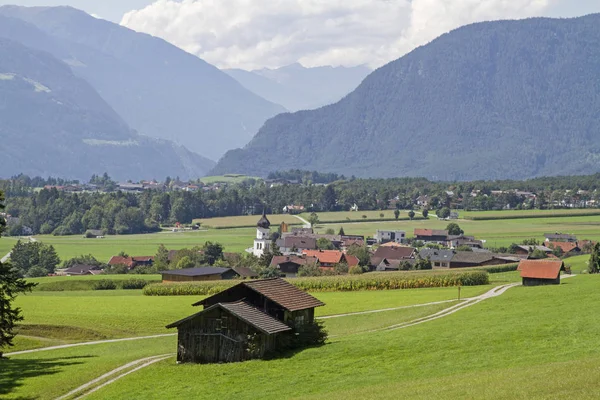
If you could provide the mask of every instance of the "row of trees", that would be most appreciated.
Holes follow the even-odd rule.
[[[546,178],[527,181],[467,182],[454,183],[429,181],[423,178],[368,179],[340,180],[328,185],[286,185],[269,187],[261,181],[249,181],[216,191],[179,192],[167,192],[160,190],[148,190],[138,194],[110,193],[82,193],[72,194],[50,189],[35,191],[25,186],[28,180],[22,177],[17,180],[0,181],[0,187],[11,187],[11,193],[7,201],[7,213],[19,218],[19,223],[10,227],[9,235],[23,234],[23,227],[31,228],[33,233],[64,235],[81,234],[90,229],[101,229],[110,234],[129,234],[155,231],[162,225],[181,223],[191,223],[194,218],[206,218],[260,213],[265,205],[270,213],[281,213],[284,206],[291,204],[303,204],[310,212],[347,210],[356,204],[360,210],[387,209],[392,199],[398,209],[411,209],[419,195],[428,195],[431,206],[439,217],[446,218],[454,201],[459,197],[463,198],[464,206],[479,209],[493,209],[506,207],[545,208],[553,206],[557,193],[564,193],[574,205],[581,201],[596,199],[600,202],[600,191],[594,191],[599,186],[600,174],[588,177],[568,177]],[[512,189],[528,190],[537,192],[537,200],[528,200],[513,193],[491,196],[491,189],[505,190]],[[100,185],[112,183],[108,176],[96,176],[93,181]],[[473,198],[470,194],[475,189],[480,193]],[[408,217],[414,217],[414,212],[409,212]]]

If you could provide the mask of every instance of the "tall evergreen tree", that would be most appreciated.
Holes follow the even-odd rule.
[[[588,272],[591,274],[595,274],[600,273],[600,243],[596,243],[592,252],[590,258],[588,265]]]
[[[36,285],[33,283],[28,283],[20,276],[19,272],[8,263],[0,263],[0,359],[3,354],[2,348],[13,345],[12,341],[15,337],[14,328],[16,323],[23,320],[20,308],[14,307],[13,302],[18,294],[30,291]],[[4,210],[4,196],[0,190],[0,210]],[[0,217],[0,236],[4,228],[4,220]]]

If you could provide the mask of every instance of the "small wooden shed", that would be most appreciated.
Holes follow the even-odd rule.
[[[544,259],[542,260],[522,260],[519,264],[518,269],[522,278],[522,284],[525,286],[533,286],[555,284],[560,284],[560,272],[566,270],[563,261],[559,260],[550,260]]]
[[[209,363],[242,361],[254,358],[263,358],[267,353],[280,349],[286,342],[285,336],[295,332],[294,327],[314,322],[314,308],[324,305],[321,301],[280,278],[245,281],[214,295],[195,303],[194,306],[204,305],[204,310],[167,326],[178,329],[178,339],[177,362]]]

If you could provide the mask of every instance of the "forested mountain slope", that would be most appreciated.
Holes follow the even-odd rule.
[[[159,178],[167,174],[193,177],[201,175],[213,166],[212,162],[168,141],[151,139],[136,134],[98,94],[87,82],[75,76],[67,65],[47,53],[31,49],[15,42],[0,37],[0,174],[5,177],[20,173],[45,176],[49,175],[88,180],[92,174],[106,172],[119,179]],[[5,27],[6,19],[0,19],[0,24]]]
[[[478,23],[452,31],[373,72],[356,90],[336,104],[312,111],[282,114],[268,121],[245,148],[227,152],[212,173],[240,173],[264,175],[271,171],[298,168],[374,177],[421,176],[436,179],[475,179],[524,178],[546,175],[590,173],[600,171],[600,51],[600,14],[571,19],[535,19]]]
[[[280,104],[290,111],[294,111],[312,109],[327,105],[338,101],[357,87],[364,78],[370,73],[370,69],[365,66],[347,67],[341,66],[337,67],[325,66],[309,68],[304,67],[298,63],[275,69],[264,69],[249,71],[237,69],[223,70],[233,77],[245,87],[264,98],[275,103]]]
[[[37,42],[31,37],[15,32],[5,32],[5,37],[18,41],[27,40],[27,46],[51,52],[56,57],[66,62],[77,75],[86,79],[129,125],[140,133],[153,137],[173,140],[209,158],[216,160],[229,149],[245,145],[252,137],[265,120],[285,110],[281,106],[271,103],[242,87],[239,83],[217,68],[161,39],[137,32],[105,20],[97,19],[81,11],[68,7],[31,7],[5,6],[0,8],[0,15],[21,19],[34,25],[49,36],[54,45],[46,48],[47,42]]]

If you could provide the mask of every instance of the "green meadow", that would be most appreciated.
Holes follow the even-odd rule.
[[[359,398],[371,399],[388,398],[497,399],[593,398],[597,397],[600,329],[600,276],[581,275],[565,280],[558,286],[511,288],[499,297],[488,299],[442,318],[402,329],[386,330],[382,328],[430,315],[456,302],[456,288],[315,294],[328,305],[319,309],[319,316],[386,308],[400,307],[445,300],[449,303],[324,319],[331,336],[326,346],[303,350],[275,360],[209,365],[178,365],[170,358],[134,372],[91,394],[89,399],[116,399],[133,398],[156,399],[207,398],[272,399],[293,398],[326,399]],[[35,293],[20,297],[17,302],[23,309],[26,324],[64,326],[97,332],[107,338],[168,332],[163,325],[197,310],[189,305],[198,297],[143,297],[138,291],[88,292]],[[177,338],[169,337],[92,345],[11,356],[0,368],[0,396],[7,399],[28,398],[46,399],[55,398],[117,367],[144,357],[174,353]],[[484,293],[493,286],[462,288],[464,297]],[[515,280],[516,272],[511,272],[501,281]]]
[[[255,227],[261,216],[253,215],[245,215],[243,216],[222,217],[203,219],[195,219],[194,222],[199,222],[204,227],[217,228],[219,229],[235,227]],[[266,215],[272,225],[280,225],[283,221],[290,225],[300,225],[304,223],[294,216],[287,214],[272,214],[274,215]]]

